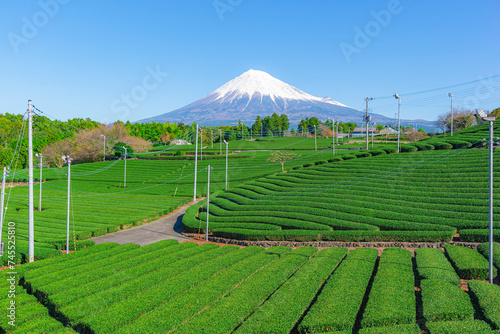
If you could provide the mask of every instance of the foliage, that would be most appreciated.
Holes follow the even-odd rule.
[[[467,247],[445,244],[444,247],[447,255],[460,278],[469,280],[476,279],[483,280],[489,278],[489,265],[487,260],[476,251]],[[494,277],[496,277],[497,272],[494,267]]]
[[[470,334],[483,334],[492,333],[491,327],[485,322],[480,320],[466,320],[464,321],[449,321],[433,322],[429,322],[425,325],[429,330],[429,334],[440,333],[457,334],[461,334],[465,333]]]
[[[462,129],[466,129],[472,126],[475,121],[474,112],[470,110],[460,109],[455,109],[453,115],[453,131],[457,131]],[[435,122],[436,126],[437,126],[444,131],[451,132],[451,120],[452,116],[450,112],[442,114],[438,116],[438,120]]]
[[[305,264],[288,280],[283,285],[277,292],[251,315],[235,332],[238,333],[261,333],[265,332],[282,333],[290,333],[294,327],[314,299],[321,286],[332,273],[347,253],[347,249],[343,248],[327,248],[315,255]]]
[[[500,243],[496,242],[493,242],[493,262],[495,266],[499,271],[500,269]],[[485,258],[489,260],[489,242],[486,242],[478,246],[478,252],[484,256]]]
[[[468,283],[471,294],[480,311],[484,317],[489,323],[493,325],[494,329],[500,329],[500,286],[480,281],[469,281]]]
[[[423,132],[414,130],[410,130],[412,131],[405,133],[405,136],[408,141],[412,142],[412,143],[420,140],[428,136]]]
[[[465,229],[460,231],[460,234],[461,240],[468,242],[485,242],[489,241],[489,230],[487,229]],[[500,242],[500,229],[497,228],[493,230],[493,237],[495,242]]]
[[[296,159],[301,156],[296,154],[296,153],[284,151],[277,151],[270,154],[272,155],[266,160],[273,162],[279,162],[281,165],[282,172],[284,172],[284,166],[285,162],[295,159]]]
[[[460,279],[452,266],[445,256],[442,250],[429,248],[423,248],[415,250],[415,256],[418,273],[420,279],[424,279],[439,280],[457,285],[457,287],[460,283]]]
[[[464,320],[474,320],[474,308],[467,293],[458,286],[438,279],[425,279],[420,282],[420,286],[422,293],[423,314],[426,322],[441,321]]]
[[[363,328],[416,323],[416,304],[414,286],[414,278],[412,264],[412,256],[410,251],[398,248],[386,248],[381,255],[379,265],[376,276],[375,276],[361,324]]]
[[[298,328],[299,332],[304,333],[317,333],[331,331],[350,330],[354,327],[358,313],[365,295],[368,284],[373,272],[378,255],[377,249],[359,248],[350,252],[327,282],[317,299],[300,324]]]

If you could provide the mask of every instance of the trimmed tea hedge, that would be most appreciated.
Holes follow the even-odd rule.
[[[355,324],[356,318],[366,293],[367,287],[373,272],[379,252],[375,249],[363,248],[359,248],[350,252],[326,284],[309,311],[299,325],[298,330],[302,333],[316,333],[340,330],[352,330]]]
[[[469,280],[473,279],[486,280],[489,276],[489,262],[480,254],[474,250],[466,247],[446,244],[444,247],[447,255],[460,278]],[[494,275],[496,277],[497,272],[495,268]]]
[[[441,280],[431,279],[423,279],[420,283],[423,307],[423,313],[424,317],[427,322],[440,321],[465,320],[470,320],[474,319],[474,308],[469,297],[466,292],[456,285]]]
[[[498,269],[496,270],[500,270],[500,243],[494,242],[493,245],[493,260],[494,266]],[[489,243],[487,242],[478,246],[477,251],[481,254],[488,260],[489,260]]]
[[[400,325],[380,327],[375,327],[363,329],[359,330],[358,334],[420,334],[421,330],[417,324],[406,324],[404,325]]]
[[[317,254],[303,266],[287,281],[259,308],[234,332],[239,333],[262,333],[266,332],[279,333],[290,333],[296,324],[314,299],[316,294],[323,284],[347,253],[347,249],[343,248],[327,248]]]
[[[398,248],[386,248],[381,255],[378,269],[368,299],[367,305],[361,321],[361,328],[386,326],[416,323],[416,303],[414,287],[415,282],[412,264],[412,255],[410,251]]]
[[[382,241],[405,242],[436,242],[451,241],[454,235],[454,231],[359,231],[355,230],[339,231],[318,231],[296,230],[287,230],[269,231],[229,228],[213,229],[213,235],[219,237],[231,239],[259,241],[266,240],[291,241],[319,241],[323,240],[327,241],[332,240],[348,242],[373,242]]]
[[[176,333],[225,333],[233,331],[241,322],[244,319],[254,312],[269,296],[279,288],[300,268],[317,252],[317,249],[310,247],[301,247],[285,255],[276,263],[261,270],[249,279],[243,283],[227,297],[214,304],[198,316],[177,329]],[[149,331],[158,333],[160,331],[153,331],[148,328]],[[205,326],[209,323],[210,327]]]
[[[483,315],[488,322],[493,325],[494,329],[500,329],[500,286],[480,281],[468,281],[469,290]]]
[[[429,330],[428,334],[466,334],[483,334],[492,333],[491,327],[485,322],[480,320],[467,320],[465,321],[449,321],[435,322],[427,323],[426,325]]]
[[[489,230],[487,229],[462,229],[464,230],[460,230],[460,238],[462,241],[469,242],[488,242],[489,240]],[[493,237],[494,241],[499,242],[500,242],[500,229],[494,229]]]
[[[444,254],[443,250],[430,248],[421,248],[415,250],[415,257],[418,273],[420,279],[428,279],[439,280],[457,285],[460,285],[460,280],[453,267]]]

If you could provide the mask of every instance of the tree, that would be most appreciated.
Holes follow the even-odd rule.
[[[283,114],[280,116],[281,118],[282,132],[284,132],[288,131],[290,124],[288,116],[285,114]]]
[[[489,117],[496,117],[496,119],[500,119],[500,108],[497,108],[493,110],[489,115]]]
[[[292,152],[285,152],[278,151],[271,153],[271,157],[270,157],[266,160],[273,162],[278,162],[280,163],[282,168],[282,172],[284,172],[284,166],[285,162],[300,157],[300,155],[298,155]]]
[[[438,119],[434,122],[437,127],[442,130],[445,135],[446,131],[446,124],[447,126],[446,114],[440,114],[442,115],[438,115]]]
[[[128,145],[122,142],[116,142],[114,146],[113,147],[114,154],[116,157],[120,157],[124,155],[125,154],[125,150],[123,147],[127,148],[126,149],[127,155],[128,158],[133,157],[134,150]]]
[[[262,122],[260,117],[259,114],[256,118],[255,122],[251,127],[252,131],[254,134],[259,133],[259,136],[263,135],[261,133]]]
[[[475,121],[474,112],[470,110],[460,109],[455,109],[453,116],[453,131],[462,130],[460,129],[465,129],[473,125]],[[450,112],[439,115],[437,121],[435,121],[436,126],[443,130],[443,133],[450,132],[451,130],[451,112]]]
[[[425,132],[415,131],[417,130],[411,130],[411,131],[405,134],[407,140],[411,142],[415,142],[424,138],[427,137],[427,133],[426,135]]]

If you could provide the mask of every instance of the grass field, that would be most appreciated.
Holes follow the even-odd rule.
[[[12,281],[6,272],[0,272],[0,305],[7,310],[11,300],[15,300],[15,329],[4,316],[0,321],[0,329],[7,333],[187,333],[414,333],[445,333],[427,329],[444,326],[448,333],[473,333],[463,330],[474,326],[486,334],[499,326],[500,309],[494,307],[500,286],[469,280],[475,294],[470,296],[454,281],[450,284],[450,264],[439,249],[419,249],[414,262],[410,251],[398,248],[387,248],[378,256],[377,250],[360,248],[349,252],[346,248],[328,248],[320,251],[312,247],[292,248],[282,246],[269,248],[204,245],[168,240],[142,247],[105,243],[71,254],[35,262],[17,267]],[[469,249],[466,256],[475,259],[482,256]],[[474,302],[481,306],[474,312]]]

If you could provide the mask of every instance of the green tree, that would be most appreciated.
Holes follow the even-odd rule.
[[[297,158],[301,156],[291,152],[281,151],[277,151],[270,154],[272,155],[266,160],[273,162],[278,162],[281,164],[282,172],[284,172],[284,166],[285,162],[286,162]]]

